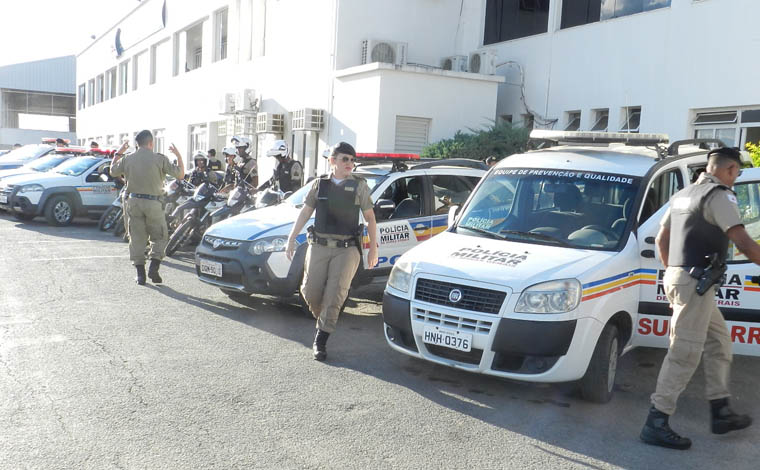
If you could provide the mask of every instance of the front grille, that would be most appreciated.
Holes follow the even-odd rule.
[[[483,350],[474,348],[469,352],[461,351],[437,345],[425,344],[426,349],[433,355],[452,360],[464,363],[476,365],[480,364],[483,352]]]
[[[500,310],[506,296],[504,292],[428,279],[422,278],[418,279],[415,291],[415,299],[426,302],[480,313],[497,314]],[[452,302],[449,298],[451,291],[455,289],[461,291],[461,299],[457,302]]]
[[[242,243],[241,241],[228,239],[206,235],[203,239],[204,244],[208,245],[214,249],[237,249]]]
[[[415,307],[412,316],[413,320],[420,321],[428,324],[453,328],[461,331],[472,332],[483,334],[488,334],[491,330],[493,323],[489,321],[479,320],[472,319],[455,315],[445,314]]]

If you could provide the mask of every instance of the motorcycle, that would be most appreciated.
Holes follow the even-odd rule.
[[[213,223],[248,211],[254,208],[255,202],[254,190],[252,186],[246,182],[241,180],[241,183],[239,184],[229,192],[225,205],[215,211],[210,216]]]
[[[118,195],[108,208],[101,216],[99,220],[98,227],[101,231],[107,231],[115,228],[122,217],[123,211],[122,201],[125,191],[125,187],[122,187]]]
[[[177,227],[171,234],[166,249],[166,255],[170,256],[189,241],[199,241],[204,232],[212,223],[211,213],[216,210],[221,202],[225,200],[225,197],[216,195],[217,187],[211,183],[205,182],[196,188],[192,198],[180,205],[173,211],[172,216],[175,220],[182,212],[187,211],[184,217]]]
[[[175,209],[191,198],[196,187],[187,181],[181,179],[175,180],[167,181],[164,187],[164,195],[163,199],[164,205],[164,212],[166,217],[167,225],[170,233],[174,231],[181,221],[181,213],[174,215]]]
[[[276,205],[280,203],[291,194],[291,192],[285,193],[277,189],[270,188],[260,191],[255,195],[254,202],[254,208],[259,209],[265,207],[272,206]]]

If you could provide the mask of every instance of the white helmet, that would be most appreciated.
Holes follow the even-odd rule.
[[[282,140],[276,140],[273,145],[269,151],[267,151],[267,156],[272,157],[282,157],[287,158],[289,155],[289,150],[286,141]]]
[[[247,150],[250,146],[251,142],[249,138],[245,137],[233,136],[231,140],[231,141],[235,146],[236,147],[245,147]]]
[[[223,147],[222,154],[226,155],[230,155],[233,156],[237,155],[237,151],[235,147],[231,146],[230,147],[226,147],[224,149]]]
[[[209,163],[209,159],[206,153],[202,151],[198,151],[194,154],[193,158],[194,164],[198,160],[203,160],[205,164],[205,167],[208,167]]]

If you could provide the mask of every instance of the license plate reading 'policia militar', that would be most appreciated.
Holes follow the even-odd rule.
[[[426,343],[450,348],[466,352],[471,352],[472,334],[464,333],[454,330],[450,330],[437,327],[425,326],[423,340]]]
[[[222,264],[217,262],[209,261],[210,260],[200,259],[200,270],[201,274],[209,274],[218,277],[222,277]]]

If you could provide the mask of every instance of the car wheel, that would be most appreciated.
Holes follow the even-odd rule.
[[[65,226],[71,224],[74,216],[74,211],[71,203],[67,197],[63,196],[55,196],[50,200],[46,206],[45,215],[47,222],[52,225],[61,226]]]
[[[35,218],[35,214],[31,214],[18,212],[13,212],[13,216],[18,220],[23,221],[29,221],[34,219]]]
[[[585,400],[597,403],[606,403],[612,398],[620,349],[619,344],[619,335],[617,327],[612,324],[607,324],[603,330],[599,338],[586,373],[580,382],[581,395]]]

